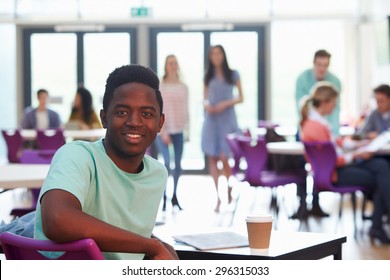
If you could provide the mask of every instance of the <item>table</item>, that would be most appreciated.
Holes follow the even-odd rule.
[[[51,164],[7,164],[5,165],[0,165],[0,188],[4,190],[0,192],[0,193],[11,189],[22,188],[40,188],[44,181],[48,173]]]
[[[284,142],[273,142],[267,143],[267,148],[268,152],[274,154],[295,155],[304,155],[304,147],[302,142],[290,142],[286,141]],[[381,155],[390,155],[390,143],[388,143],[376,152],[376,154]]]
[[[270,245],[269,249],[259,250],[255,253],[251,252],[250,247],[245,247],[224,249],[204,251],[197,250],[192,247],[176,243],[171,236],[177,234],[169,230],[169,227],[161,226],[156,226],[154,232],[156,236],[169,244],[173,245],[178,254],[180,259],[186,260],[270,260],[274,259],[287,260],[311,260],[324,258],[332,255],[334,260],[342,260],[342,244],[346,242],[346,237],[342,235],[334,234],[303,232],[281,231],[272,231]],[[248,235],[241,230],[239,234],[247,236]],[[229,231],[226,227],[223,231]]]
[[[276,126],[274,129],[277,134],[288,138],[295,138],[298,130],[296,126],[286,126],[282,125],[284,126]],[[355,128],[347,126],[341,126],[339,130],[340,135],[343,136],[350,136],[354,134],[355,132]],[[258,127],[253,130],[254,135],[265,135],[267,130],[265,127]]]
[[[64,130],[64,137],[67,138],[77,139],[90,140],[95,140],[101,138],[105,136],[106,130],[107,129],[100,129],[78,130]],[[36,130],[32,129],[21,129],[21,134],[24,140],[35,140],[37,136],[37,134]]]

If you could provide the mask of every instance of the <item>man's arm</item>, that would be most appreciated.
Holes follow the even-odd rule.
[[[85,238],[93,238],[102,252],[115,252],[144,253],[154,260],[163,259],[176,259],[159,240],[152,238],[147,238],[126,230],[111,225],[83,212],[79,200],[72,194],[64,190],[54,189],[46,192],[41,200],[42,225],[44,233],[48,238],[56,242],[65,242],[77,240]]]

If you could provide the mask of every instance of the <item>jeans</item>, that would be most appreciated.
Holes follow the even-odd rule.
[[[335,185],[356,185],[365,186],[371,189],[373,194],[374,209],[373,218],[373,227],[377,228],[382,226],[382,214],[390,214],[390,166],[386,160],[379,158],[371,158],[371,159],[352,164],[342,168],[338,168],[337,172],[338,176],[338,181]]]
[[[175,197],[179,178],[182,172],[181,166],[181,162],[183,151],[184,141],[184,137],[183,133],[179,133],[175,134],[170,134],[171,139],[171,143],[173,146],[174,158],[175,166],[173,172],[174,186],[174,190],[173,194]],[[170,166],[171,159],[169,147],[168,145],[164,144],[159,134],[156,140],[157,147],[159,152],[163,157],[165,166],[169,173],[169,174],[173,174]]]

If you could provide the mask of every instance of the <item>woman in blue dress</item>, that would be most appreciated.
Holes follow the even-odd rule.
[[[204,99],[205,117],[202,132],[202,139],[201,143],[203,152],[206,154],[209,166],[209,171],[213,179],[217,192],[217,203],[215,211],[219,212],[221,202],[218,190],[218,181],[220,174],[218,167],[218,162],[222,162],[222,173],[226,178],[228,182],[231,175],[231,169],[228,160],[230,150],[226,141],[225,136],[230,133],[240,132],[238,125],[234,108],[235,105],[243,102],[243,96],[240,78],[238,72],[229,68],[229,67],[224,49],[221,45],[217,45],[210,48],[208,63],[208,68],[204,80]],[[228,204],[232,199],[231,193],[232,187],[228,184]],[[234,96],[233,91],[236,86],[239,95]]]

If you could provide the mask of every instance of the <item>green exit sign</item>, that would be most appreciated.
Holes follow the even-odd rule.
[[[147,17],[151,15],[151,8],[147,7],[135,7],[131,8],[131,16],[134,17]]]

